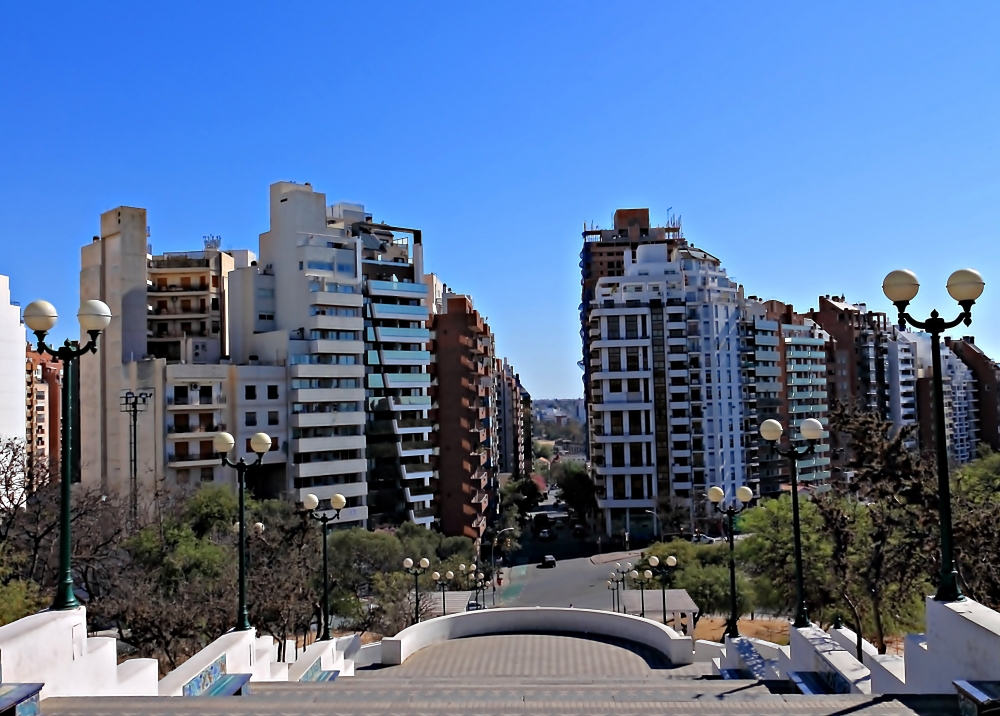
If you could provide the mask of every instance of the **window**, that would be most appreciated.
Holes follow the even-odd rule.
[[[257,426],[257,412],[245,412],[245,426],[249,427],[253,427]]]
[[[607,317],[608,327],[608,340],[616,340],[620,339],[620,321],[619,317]]]
[[[45,391],[41,390],[37,390],[39,391],[36,391],[36,399],[40,400],[44,400],[45,398]]]
[[[631,475],[631,499],[641,499],[645,497],[644,492],[645,480],[643,475]]]
[[[623,411],[611,411],[611,435],[623,435]]]
[[[178,484],[188,484],[190,479],[189,469],[185,468],[177,469],[176,476],[176,480]]]
[[[629,461],[631,466],[643,466],[643,448],[642,443],[631,443],[629,447],[630,451]]]
[[[613,498],[617,500],[626,499],[626,495],[625,476],[610,476],[609,478],[612,483]]]
[[[629,433],[635,435],[642,434],[642,411],[634,410],[629,412]]]
[[[626,354],[627,358],[626,365],[626,370],[631,371],[640,371],[639,362],[638,347],[626,347]]]
[[[621,350],[617,348],[608,349],[609,367],[609,371],[614,372],[618,372],[622,370],[621,363]]]
[[[279,398],[278,391],[278,385],[267,385],[267,398],[270,400],[275,400]]]
[[[200,482],[209,482],[214,481],[214,467],[202,467],[200,474]]]
[[[622,379],[613,379],[609,381],[609,392],[616,393],[622,392]]]
[[[268,411],[268,418],[267,423],[269,426],[278,425],[279,423],[279,411]]]
[[[625,467],[624,448],[624,444],[620,443],[614,443],[612,446],[612,467]]]
[[[219,298],[217,297],[212,297],[211,302],[211,309],[214,310],[219,310]],[[218,277],[213,277],[213,281],[214,280]]]
[[[625,317],[626,333],[626,339],[638,339],[638,316],[634,315],[628,315]]]
[[[256,400],[256,385],[246,385],[245,388],[245,400]]]
[[[627,379],[627,386],[628,392],[633,393],[640,392],[641,389],[640,384],[640,379]]]

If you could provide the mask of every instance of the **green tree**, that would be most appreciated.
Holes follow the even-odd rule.
[[[588,519],[597,515],[598,511],[596,488],[584,465],[575,461],[560,461],[553,466],[554,477],[558,488],[558,496],[576,515],[584,519]]]
[[[675,588],[686,590],[700,610],[700,616],[707,614],[729,614],[731,608],[730,585],[730,575],[728,567],[720,565],[703,565],[697,562],[677,571],[674,582]],[[738,614],[748,613],[754,609],[753,588],[746,576],[737,571],[737,608]]]
[[[953,476],[953,514],[956,560],[963,590],[970,597],[993,609],[1000,609],[1000,522],[996,519],[1000,511],[1000,455],[983,446],[978,459],[956,471]]]
[[[791,499],[787,494],[778,498],[765,500],[742,515],[742,526],[748,536],[737,544],[737,561],[753,579],[758,605],[786,614],[794,613],[796,601]],[[828,580],[831,546],[821,531],[822,520],[811,500],[800,497],[800,520],[806,605],[816,618],[832,602],[828,589]]]
[[[532,452],[535,457],[543,457],[549,460],[553,457],[553,452],[552,445],[548,443],[542,443],[537,440],[532,440]]]

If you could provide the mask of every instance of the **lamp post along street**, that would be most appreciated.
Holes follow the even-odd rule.
[[[641,609],[640,616],[645,619],[644,598],[645,587],[649,584],[654,574],[648,569],[641,573],[636,570],[632,570],[630,574],[634,584],[638,584],[640,591]]]
[[[443,575],[436,571],[432,573],[431,578],[435,582],[441,593],[442,616],[447,615],[445,592],[447,586],[454,578],[454,573],[449,570]]]
[[[915,274],[906,270],[896,270],[887,275],[883,283],[883,292],[897,308],[899,328],[904,331],[908,325],[930,333],[931,337],[935,453],[938,481],[941,540],[941,562],[939,584],[934,600],[944,602],[961,601],[965,599],[960,587],[954,557],[949,476],[940,343],[940,337],[943,332],[960,324],[971,325],[971,310],[977,299],[982,295],[985,285],[981,275],[973,269],[963,269],[953,272],[947,282],[948,293],[962,309],[957,318],[949,321],[942,318],[937,310],[933,310],[926,321],[915,320],[905,309],[919,291],[919,282]]]
[[[420,559],[416,565],[411,558],[406,558],[403,562],[403,566],[405,571],[414,577],[415,587],[415,600],[414,623],[419,623],[419,618],[420,614],[419,609],[420,602],[419,597],[419,576],[425,573],[429,567],[429,560],[425,558]]]
[[[799,515],[799,503],[797,473],[797,459],[814,454],[817,441],[821,438],[824,431],[822,423],[814,418],[808,418],[801,423],[800,435],[807,440],[808,444],[800,450],[790,446],[784,449],[778,447],[777,442],[780,438],[784,429],[778,421],[772,419],[766,420],[761,424],[759,431],[762,438],[771,444],[772,449],[778,454],[789,458],[793,525],[793,543],[796,578],[796,612],[793,624],[794,628],[802,628],[810,625],[804,598],[804,583],[801,544],[801,531]]]
[[[607,587],[610,592],[611,590],[612,602],[612,611],[617,613],[617,582],[612,580],[607,580]]]
[[[645,510],[646,513],[651,514],[654,518],[656,522],[656,528],[659,536],[659,540],[662,544],[663,540],[663,535],[662,526],[658,512],[655,510]]]
[[[133,393],[130,389],[120,399],[120,411],[129,415],[130,422],[129,461],[129,476],[130,480],[129,487],[129,516],[130,522],[127,528],[130,534],[136,532],[138,519],[138,496],[137,473],[138,448],[137,439],[137,429],[138,413],[146,410],[148,400],[153,394],[148,392]]]
[[[491,546],[491,572],[492,594],[492,603],[494,607],[496,604],[496,577],[495,548],[497,540],[501,534],[516,529],[513,527],[509,527],[501,530],[494,535]]]
[[[247,596],[247,572],[245,494],[246,490],[246,474],[248,470],[261,464],[264,454],[271,448],[271,438],[265,433],[257,433],[250,438],[251,448],[257,459],[249,464],[242,456],[237,462],[230,461],[226,456],[235,446],[235,439],[226,431],[217,434],[213,440],[213,446],[220,456],[222,465],[236,468],[238,479],[238,488],[239,520],[238,524],[239,540],[238,556],[239,570],[239,589],[236,631],[245,631],[251,628],[248,617]]]
[[[665,595],[667,581],[672,581],[673,573],[677,565],[677,560],[675,556],[671,555],[666,558],[662,564],[659,559],[654,555],[647,560],[650,567],[660,580],[662,604],[662,622],[665,626],[667,622],[666,613],[667,612]]]
[[[717,486],[713,486],[708,493],[709,500],[713,503],[716,511],[726,516],[727,520],[727,532],[729,548],[730,588],[731,613],[726,635],[733,639],[739,638],[736,578],[734,548],[734,517],[747,507],[753,498],[753,492],[746,486],[739,487],[736,491],[735,500],[726,500],[725,490]]]
[[[303,500],[303,507],[311,518],[321,523],[322,531],[323,599],[322,623],[323,628],[321,640],[330,640],[329,576],[328,555],[328,524],[339,519],[342,510],[346,505],[346,499],[342,494],[336,493],[330,500],[330,506],[334,513],[332,517],[325,512],[317,514],[316,510],[320,502],[316,494],[308,493]]]
[[[101,301],[89,300],[82,303],[78,312],[79,325],[89,336],[87,343],[81,347],[78,342],[67,340],[58,348],[50,347],[44,340],[58,320],[58,313],[52,304],[39,300],[31,303],[24,309],[23,322],[37,337],[37,351],[62,361],[63,374],[61,394],[62,418],[60,429],[61,455],[59,570],[57,576],[56,591],[52,605],[52,610],[69,610],[81,606],[75,595],[72,567],[71,505],[72,485],[76,463],[74,426],[78,418],[77,390],[75,369],[80,357],[88,353],[96,353],[99,335],[110,324],[112,317],[110,308]]]

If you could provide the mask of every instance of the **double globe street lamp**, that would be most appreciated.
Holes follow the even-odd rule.
[[[447,615],[446,606],[446,600],[445,593],[447,585],[454,579],[454,574],[451,570],[444,572],[444,575],[436,571],[431,574],[431,578],[439,589],[441,593],[442,615]]]
[[[242,456],[235,463],[226,457],[235,447],[235,438],[229,432],[219,432],[212,441],[215,451],[220,455],[222,464],[236,469],[238,477],[239,520],[238,524],[239,538],[239,598],[236,631],[245,631],[250,629],[247,604],[247,570],[245,497],[246,487],[246,474],[248,470],[261,464],[264,455],[271,449],[272,440],[266,433],[255,433],[250,440],[250,446],[257,459],[248,463]]]
[[[323,611],[322,615],[323,627],[321,640],[330,640],[329,576],[328,557],[328,523],[338,520],[342,510],[347,505],[347,500],[343,495],[338,493],[332,496],[330,500],[330,507],[334,513],[331,517],[326,511],[317,513],[316,510],[319,505],[319,499],[315,494],[309,493],[303,499],[303,507],[311,518],[319,522],[322,527],[322,553],[323,575]]]
[[[429,567],[430,561],[426,558],[420,559],[416,565],[410,557],[403,560],[403,566],[405,571],[414,577],[415,587],[415,602],[414,623],[419,623],[419,617],[420,613],[419,608],[419,577],[426,572]]]
[[[807,440],[807,445],[799,450],[791,446],[783,449],[778,447],[777,442],[785,431],[779,421],[772,419],[765,420],[761,425],[759,431],[762,438],[771,444],[772,449],[778,454],[789,458],[792,507],[793,541],[796,581],[796,612],[793,627],[798,628],[808,627],[810,623],[804,600],[804,595],[798,488],[798,467],[797,463],[800,458],[814,454],[817,442],[823,437],[824,428],[821,422],[814,418],[807,418],[799,427],[801,437]]]
[[[77,609],[80,605],[75,595],[71,561],[72,551],[71,524],[71,485],[75,478],[74,471],[76,464],[74,426],[78,418],[78,405],[76,364],[80,357],[88,353],[96,353],[99,334],[110,324],[112,317],[110,308],[99,300],[90,300],[82,302],[77,315],[81,329],[88,334],[89,340],[81,347],[78,342],[67,340],[58,348],[51,347],[45,341],[46,335],[58,321],[58,313],[50,302],[39,300],[28,304],[23,313],[24,324],[37,336],[37,349],[40,354],[47,354],[61,361],[63,368],[61,395],[62,415],[60,440],[61,446],[60,549],[56,592],[52,606],[53,610]]]
[[[731,615],[725,635],[734,639],[739,638],[735,562],[734,553],[734,517],[748,507],[754,496],[752,490],[744,485],[737,488],[734,500],[727,500],[725,491],[721,487],[713,486],[708,490],[708,498],[714,506],[716,511],[726,516],[727,520],[727,532],[729,548],[730,586]]]
[[[665,626],[667,624],[666,611],[666,600],[665,593],[668,581],[672,581],[673,573],[677,565],[677,560],[675,556],[671,555],[666,558],[662,564],[660,560],[657,556],[653,555],[648,558],[647,563],[660,582],[662,602],[662,621]]]
[[[638,585],[640,590],[641,608],[640,616],[645,619],[644,600],[644,595],[645,587],[651,582],[653,575],[652,570],[646,569],[641,573],[637,570],[632,570],[629,575],[634,583]]]
[[[938,480],[941,539],[941,555],[940,578],[935,600],[945,602],[965,600],[960,588],[954,560],[949,476],[940,341],[941,333],[962,323],[969,327],[972,321],[971,308],[983,292],[985,284],[980,274],[972,269],[963,269],[953,272],[947,282],[947,292],[962,308],[958,317],[950,321],[942,318],[937,310],[933,310],[926,321],[915,320],[906,310],[909,303],[918,294],[920,284],[915,274],[907,270],[896,270],[887,275],[883,283],[883,292],[897,308],[899,328],[904,331],[908,325],[930,333],[931,339],[935,452]]]

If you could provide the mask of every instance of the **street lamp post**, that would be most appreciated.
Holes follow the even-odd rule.
[[[807,440],[808,444],[800,450],[790,446],[784,449],[778,448],[777,443],[783,432],[783,427],[777,420],[771,419],[765,420],[761,425],[759,431],[762,438],[771,444],[773,450],[780,455],[789,457],[792,507],[794,556],[796,575],[796,596],[797,602],[795,619],[793,625],[796,629],[810,626],[804,598],[803,577],[797,472],[797,462],[799,458],[813,454],[818,440],[822,438],[824,430],[822,423],[813,417],[803,421],[799,429],[801,436]]]
[[[618,609],[617,600],[617,592],[618,584],[614,574],[611,576],[614,578],[607,581],[607,588],[611,591],[612,595],[612,611],[617,613]]]
[[[235,446],[235,440],[229,432],[219,432],[213,440],[213,446],[220,456],[222,464],[236,469],[238,477],[239,520],[238,524],[239,540],[238,556],[239,560],[239,598],[236,631],[250,630],[247,603],[247,567],[245,513],[246,474],[249,469],[260,465],[264,455],[271,448],[271,438],[265,433],[257,433],[250,438],[251,450],[256,454],[256,461],[249,463],[242,457],[236,462],[230,461],[226,456]]]
[[[137,429],[138,413],[146,411],[148,399],[153,395],[149,392],[141,392],[137,394],[129,390],[120,398],[120,412],[128,414],[130,419],[129,460],[130,473],[129,510],[130,523],[128,527],[130,534],[137,530],[138,517],[138,503],[137,464],[138,456]]]
[[[429,566],[429,560],[426,558],[421,558],[416,566],[411,558],[406,558],[403,562],[403,566],[405,571],[414,577],[415,585],[415,614],[414,623],[419,623],[419,576],[426,572]]]
[[[631,572],[633,568],[632,562],[627,562],[624,566],[620,563],[615,563],[615,570],[621,577],[622,591],[625,591],[627,587],[625,581],[625,576]]]
[[[618,602],[615,607],[615,611],[624,611],[623,606],[623,601],[621,591],[621,586],[624,581],[624,577],[618,570],[610,572],[610,581],[615,591],[614,596]]]
[[[341,510],[345,507],[347,502],[345,497],[338,493],[332,496],[330,500],[330,506],[334,513],[332,517],[326,512],[317,514],[316,510],[319,504],[319,499],[315,494],[309,493],[303,498],[303,506],[311,518],[319,522],[322,527],[323,596],[323,611],[322,615],[323,629],[321,640],[330,640],[329,576],[328,557],[328,524],[340,518]]]
[[[508,527],[501,530],[494,535],[491,546],[491,572],[492,594],[492,603],[494,607],[496,603],[496,578],[495,555],[495,548],[497,540],[503,532],[513,531],[516,527]]]
[[[653,555],[647,561],[654,573],[659,577],[661,586],[662,608],[662,621],[665,626],[667,622],[666,615],[666,601],[665,594],[667,581],[672,581],[673,573],[678,561],[675,556],[671,555],[667,557],[663,565],[657,556]]]
[[[447,615],[445,593],[447,584],[455,577],[454,572],[449,570],[443,575],[436,571],[431,574],[432,579],[441,592],[442,616]]]
[[[659,540],[662,544],[663,538],[662,526],[658,512],[654,510],[650,510],[646,509],[645,512],[654,516],[655,521],[656,519],[657,531],[659,536]]]
[[[90,340],[83,346],[67,339],[59,348],[50,347],[45,341],[46,335],[57,322],[58,314],[52,303],[40,300],[31,303],[25,308],[23,316],[24,322],[37,338],[37,349],[40,354],[47,354],[62,361],[63,373],[61,393],[62,411],[61,434],[61,476],[59,569],[55,596],[51,609],[56,610],[70,610],[80,606],[74,592],[72,569],[71,504],[72,485],[76,463],[74,426],[78,412],[75,366],[80,357],[88,353],[96,353],[99,334],[111,323],[111,309],[101,301],[93,300],[83,301],[78,312],[78,319],[81,329],[87,332]]]
[[[737,488],[735,501],[726,500],[726,506],[722,506],[726,496],[724,489],[714,485],[708,492],[709,500],[713,503],[715,510],[726,516],[729,549],[730,587],[731,615],[725,636],[735,639],[739,637],[734,546],[734,517],[748,506],[753,497],[753,492],[748,487],[744,486]]]
[[[965,600],[960,587],[954,560],[949,477],[940,345],[940,333],[961,324],[971,325],[971,309],[984,290],[985,285],[980,273],[971,269],[963,269],[953,272],[947,282],[948,294],[957,301],[962,310],[958,317],[950,321],[941,318],[937,310],[933,310],[926,321],[916,321],[905,309],[919,291],[919,281],[914,273],[904,270],[896,270],[887,275],[883,283],[883,292],[897,308],[900,329],[905,331],[907,324],[931,334],[935,451],[938,479],[941,540],[941,561],[939,585],[934,600],[944,602]]]
[[[644,607],[644,594],[645,588],[650,582],[653,576],[652,570],[646,569],[641,574],[636,570],[632,570],[629,575],[632,579],[634,584],[638,584],[640,589],[641,609],[640,617],[645,618]]]

